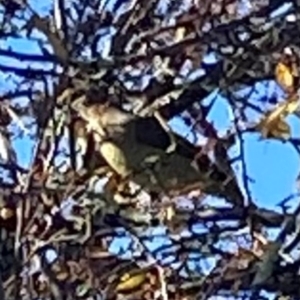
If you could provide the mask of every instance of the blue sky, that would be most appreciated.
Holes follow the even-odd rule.
[[[295,180],[299,173],[299,168],[300,164],[299,155],[293,147],[289,143],[285,143],[275,140],[268,140],[262,141],[259,139],[260,135],[255,133],[244,134],[244,143],[246,159],[247,172],[250,177],[254,179],[254,182],[250,184],[252,196],[259,204],[265,207],[272,207],[296,190]],[[230,125],[230,115],[226,101],[220,97],[217,101],[215,106],[209,117],[213,120],[216,127],[222,130]],[[295,117],[291,117],[289,123],[291,126],[294,136],[300,138],[300,121]],[[186,129],[182,121],[178,118],[172,122],[175,129],[182,134]]]
[[[299,171],[299,156],[290,144],[274,140],[259,141],[259,134],[245,134],[245,149],[248,175],[256,181],[250,184],[253,198],[261,205],[269,207],[273,207],[280,201],[291,193],[296,191],[295,179],[298,175]],[[219,96],[209,116],[216,127],[222,131],[230,126],[232,117],[226,99]],[[25,39],[20,39],[8,38],[10,39],[0,41],[0,47],[5,49],[9,47],[23,53],[40,53],[38,46],[35,42],[29,42]],[[33,144],[27,136],[13,140],[14,144],[16,148],[18,157],[21,163],[25,165],[30,161],[32,154],[32,148]],[[258,84],[255,95],[247,100],[259,105],[264,109],[268,107],[267,98],[274,93],[274,86],[268,88],[263,84]],[[9,79],[6,79],[7,75],[0,72],[0,92],[3,93],[13,89],[16,84],[11,81],[17,77],[13,76]],[[176,118],[170,122],[174,129],[184,135],[188,129],[184,125],[180,118]],[[0,57],[0,64],[9,65],[14,65],[28,67],[24,63],[5,57]],[[290,122],[294,135],[300,137],[299,125],[299,119],[292,116]],[[32,6],[35,7],[44,14],[49,6],[45,1],[42,5],[40,1],[32,1]],[[27,103],[27,99],[22,98],[17,100],[20,103]],[[30,63],[31,67],[40,65]]]
[[[284,144],[280,141],[272,140],[261,141],[258,134],[245,134],[245,143],[244,141],[248,175],[256,181],[250,184],[252,196],[260,205],[272,207],[291,193],[296,191],[296,187],[295,180],[299,173],[300,165],[299,156],[294,149],[288,142]],[[219,96],[209,116],[215,126],[222,131],[230,126],[232,117],[226,99]],[[10,47],[15,50],[25,53],[40,52],[36,42],[29,42],[25,39],[14,39],[10,38],[5,41],[1,39],[0,44],[1,49]],[[29,162],[32,155],[32,143],[27,136],[13,140],[14,144],[16,148],[18,157],[21,163],[25,165]],[[259,105],[265,110],[268,106],[268,96],[274,95],[274,84],[267,87],[263,84],[258,84],[255,95],[247,100]],[[0,92],[3,93],[13,89],[15,85],[11,80],[16,78],[13,76],[10,80],[5,79],[6,74],[0,73]],[[184,135],[188,129],[184,125],[180,118],[176,118],[170,122],[174,129]],[[300,137],[300,131],[298,130],[300,123],[298,118],[291,116],[289,122],[290,123],[295,137]],[[0,57],[0,64],[9,65],[14,65],[28,67],[24,64],[6,57]],[[48,2],[32,1],[32,6],[35,7],[44,14],[49,6]],[[27,103],[28,99],[17,99],[19,103]],[[30,63],[31,67],[40,65]]]
[[[250,184],[251,195],[257,204],[270,208],[274,208],[279,202],[292,193],[296,193],[296,179],[299,174],[300,166],[299,154],[295,150],[289,143],[284,143],[274,140],[267,140],[261,141],[258,134],[244,134],[244,143],[246,159],[247,173],[255,181]],[[209,116],[210,119],[219,130],[222,131],[231,126],[232,118],[232,114],[230,110],[226,98],[219,96]],[[265,109],[269,107],[267,99],[274,93],[281,99],[280,92],[271,83],[268,87],[263,83],[257,85],[256,92],[248,101],[250,101]],[[19,160],[23,165],[27,165],[31,159],[33,142],[27,137],[18,138],[13,141]],[[0,40],[0,48],[11,48],[23,53],[39,52],[37,45],[33,42],[29,42],[24,39],[11,39],[4,41]],[[14,89],[15,84],[9,79],[4,78],[6,75],[0,72],[0,92],[3,93]],[[293,132],[293,136],[300,138],[300,122],[298,118],[292,116],[288,118]],[[174,118],[171,122],[172,127],[181,134],[186,135],[188,129],[179,118]],[[14,65],[26,67],[25,63],[21,63],[4,57],[0,57],[0,64],[9,65]],[[32,1],[34,7],[39,6],[39,10],[45,11],[46,4],[41,5],[41,1]],[[19,103],[25,103],[28,99],[18,99]],[[241,172],[239,163],[237,166],[237,175]],[[158,244],[163,241],[156,240],[154,244]],[[125,246],[124,240],[119,244]],[[297,203],[296,198],[292,202]],[[234,148],[232,152],[237,152]]]

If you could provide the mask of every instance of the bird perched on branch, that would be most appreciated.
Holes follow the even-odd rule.
[[[203,193],[225,198],[235,205],[243,206],[243,198],[233,172],[222,171],[217,164],[213,163],[206,154],[199,155],[201,148],[197,147],[179,135],[172,133],[173,139],[156,117],[140,117],[111,105],[95,104],[89,105],[85,103],[84,97],[75,101],[72,106],[78,113],[80,117],[86,121],[88,130],[93,132],[94,137],[98,144],[101,154],[113,171],[123,179],[135,182],[148,192],[163,193],[170,195],[180,195],[199,189]],[[170,147],[171,139],[177,144],[171,152],[165,151]]]

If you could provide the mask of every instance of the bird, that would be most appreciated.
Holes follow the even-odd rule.
[[[171,146],[170,133],[163,127],[158,119],[152,116],[141,117],[112,104],[95,103],[89,104],[81,97],[70,105],[87,124],[87,130],[93,133],[98,148],[105,161],[118,176],[124,180],[128,180],[137,184],[144,190],[150,193],[176,196],[186,194],[191,191],[200,189],[201,193],[224,198],[235,206],[243,206],[243,197],[234,173],[232,169],[224,171],[205,154],[199,155],[201,148],[193,144],[183,137],[173,132],[172,133],[176,145],[172,151],[165,151]]]

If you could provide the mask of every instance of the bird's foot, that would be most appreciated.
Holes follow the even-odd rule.
[[[172,154],[171,153],[175,152],[177,146],[176,143],[172,143],[166,150],[167,155],[168,154]]]
[[[166,150],[166,153],[170,154],[174,152],[175,152],[177,145],[174,135],[171,133],[169,133],[171,143],[170,144]]]

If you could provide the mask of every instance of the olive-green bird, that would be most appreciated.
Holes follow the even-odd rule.
[[[139,185],[148,192],[163,193],[171,195],[178,195],[199,189],[203,193],[225,198],[235,205],[243,206],[243,196],[239,188],[234,174],[231,168],[225,171],[210,160],[208,156],[204,154],[198,158],[201,148],[197,147],[179,135],[172,133],[176,147],[170,154],[166,150],[171,144],[170,135],[155,117],[140,117],[110,105],[96,104],[86,105],[79,99],[72,106],[87,123],[88,130],[93,132],[98,144],[101,154],[108,164],[121,178],[129,180]]]

